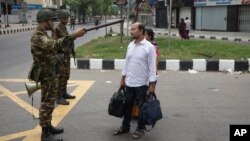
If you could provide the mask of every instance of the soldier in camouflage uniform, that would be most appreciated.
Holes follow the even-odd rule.
[[[60,70],[61,70],[59,78],[59,86],[57,103],[63,105],[67,105],[70,103],[64,99],[73,99],[76,97],[67,93],[67,82],[70,76],[70,57],[71,53],[75,54],[74,49],[74,47],[72,47],[72,48],[60,50],[58,53],[63,57],[63,62],[60,66]],[[68,11],[63,9],[58,12],[58,17],[60,21],[59,23],[53,31],[52,33],[52,37],[55,39],[65,37],[69,34],[67,30],[66,26],[69,20],[70,15]]]
[[[52,115],[55,105],[55,101],[57,97],[58,85],[58,72],[59,74],[58,62],[60,62],[60,58],[58,54],[58,50],[63,49],[71,48],[74,40],[78,37],[85,35],[85,30],[83,29],[77,31],[72,34],[56,40],[49,37],[46,31],[48,30],[52,30],[54,26],[53,20],[57,19],[55,13],[49,9],[40,9],[37,14],[37,19],[38,25],[31,37],[31,51],[33,58],[33,64],[30,71],[29,75],[29,79],[35,81],[36,83],[41,82],[41,105],[39,111],[40,126],[42,127],[41,141],[62,141],[62,138],[55,137],[54,134],[59,134],[64,132],[63,128],[56,128],[51,125]]]

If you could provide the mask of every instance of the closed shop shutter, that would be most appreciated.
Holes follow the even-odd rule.
[[[239,19],[238,23],[239,31],[244,32],[250,32],[250,6],[240,6],[239,9]]]
[[[227,27],[227,8],[226,6],[222,7],[220,6],[216,6],[218,7],[197,7],[196,10],[196,29],[205,30],[217,30],[226,31]]]

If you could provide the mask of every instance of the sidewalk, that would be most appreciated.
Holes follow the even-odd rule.
[[[189,37],[190,35],[190,38],[206,39],[219,40],[229,41],[244,42],[249,42],[250,44],[250,33],[244,32],[239,32],[215,31],[206,31],[190,30]],[[165,35],[165,36],[169,34],[169,30],[166,28],[153,28],[155,27],[151,28],[154,30],[156,36],[160,36]],[[171,28],[171,36],[175,37],[179,37],[179,33],[177,28]],[[124,29],[127,29],[127,24],[125,21],[123,28],[124,26]],[[130,27],[129,28],[130,30]]]
[[[1,24],[2,27],[0,29],[0,35],[4,35],[9,34],[21,32],[30,31],[35,29],[36,25],[28,24],[23,25],[21,24],[9,24],[9,27],[5,27],[5,25],[3,24]]]
[[[217,40],[231,41],[242,42],[246,42],[250,43],[250,33],[244,32],[231,32],[223,31],[225,32],[219,31],[206,31],[190,30],[190,38],[206,39]],[[35,29],[36,25],[32,24],[27,24],[24,26],[21,24],[10,24],[10,27],[5,28],[4,25],[5,24],[2,24],[2,28],[0,28],[0,35],[4,35],[14,33],[28,31]],[[153,28],[153,29],[156,34],[156,36],[164,36],[168,35],[169,31],[168,29],[162,28]],[[178,29],[174,28],[172,28],[171,31],[171,36],[175,37],[179,37]],[[125,21],[124,25],[124,29],[127,29],[127,24]],[[129,28],[130,30],[130,27]]]
[[[250,33],[244,32],[230,32],[224,31],[226,32],[218,31],[206,31],[190,30],[189,37],[190,35],[190,38],[208,39],[212,39],[230,41],[246,42],[250,42]],[[156,35],[168,35],[169,31],[168,29],[158,28],[153,28],[154,32],[155,30]],[[174,28],[172,29],[171,30],[171,36],[177,36],[179,37],[178,29]]]

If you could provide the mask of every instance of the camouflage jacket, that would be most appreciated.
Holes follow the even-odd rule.
[[[60,22],[52,32],[52,36],[55,40],[56,39],[68,36],[69,34],[65,25],[64,25]],[[66,55],[66,56],[70,56],[70,52],[71,54],[72,52],[73,47],[71,48],[60,50],[59,49],[59,53],[62,53]]]
[[[65,25],[64,25],[60,22],[56,27],[54,33],[53,31],[52,36],[55,40],[56,39],[67,36],[68,34],[69,36],[69,34]]]
[[[37,82],[39,81],[40,73],[43,72],[49,72],[51,75],[59,73],[56,71],[58,70],[57,66],[60,60],[61,60],[59,55],[58,54],[58,50],[64,49],[66,50],[72,47],[73,42],[75,38],[71,37],[73,36],[68,35],[62,38],[54,39],[48,36],[47,32],[42,30],[41,28],[37,27],[33,33],[31,37],[31,51],[33,58],[34,61],[31,70],[29,74],[29,79],[33,80]],[[30,74],[32,75],[34,76],[30,76]]]

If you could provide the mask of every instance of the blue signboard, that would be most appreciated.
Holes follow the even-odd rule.
[[[147,0],[149,5],[152,6],[154,5],[155,0]]]
[[[215,6],[230,5],[241,5],[241,1],[243,0],[194,0],[194,6]]]
[[[231,0],[208,0],[211,2],[215,2],[216,5],[223,4],[230,4],[231,2]]]
[[[41,9],[42,7],[42,5],[38,4],[28,4],[28,9]],[[12,5],[12,9],[21,9],[21,5],[19,4],[12,4],[11,7]]]

